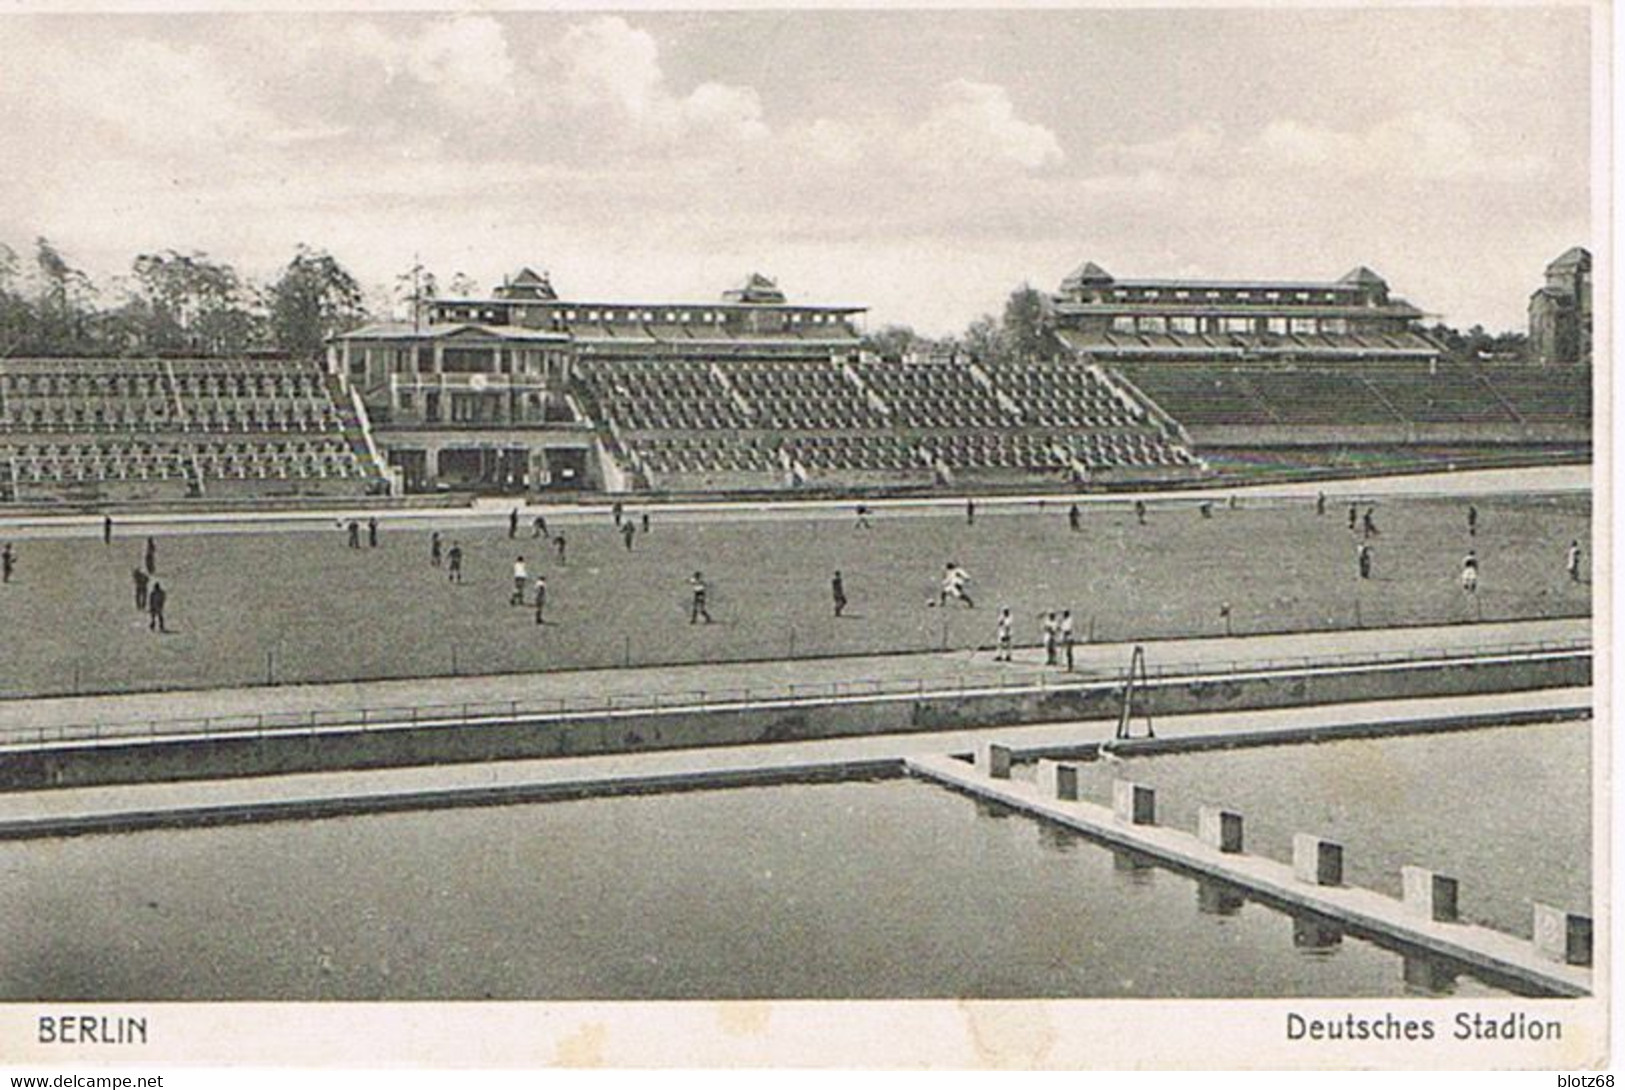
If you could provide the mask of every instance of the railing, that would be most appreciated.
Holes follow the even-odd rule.
[[[0,752],[48,746],[115,744],[146,741],[332,733],[492,723],[531,722],[612,715],[649,714],[666,711],[692,712],[749,706],[922,699],[998,693],[1059,692],[1119,686],[1119,668],[1058,673],[1023,663],[1001,668],[990,667],[972,675],[964,671],[927,678],[848,679],[836,681],[505,700],[367,706],[211,716],[142,719],[116,722],[0,728]],[[1423,664],[1582,656],[1591,654],[1590,640],[1516,642],[1481,648],[1431,648],[1402,651],[1163,663],[1146,670],[1151,682],[1365,668],[1401,668]]]

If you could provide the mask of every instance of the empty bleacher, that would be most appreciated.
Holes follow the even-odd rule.
[[[1020,417],[999,400],[990,387],[979,381],[968,365],[957,363],[903,363],[873,361],[854,364],[855,374],[890,408],[890,420],[894,427],[943,429],[992,428],[1012,427],[1021,424]]]
[[[575,379],[590,404],[596,405],[602,423],[633,431],[703,431],[746,427],[749,422],[738,402],[724,385],[710,363],[699,359],[582,359],[575,368]]]
[[[1128,393],[1119,389],[1096,368],[1073,362],[982,368],[960,360],[923,363],[849,362],[816,357],[793,359],[753,358],[588,358],[576,368],[577,393],[611,435],[642,485],[658,489],[781,488],[793,483],[827,487],[921,486],[959,478],[1015,482],[1122,473],[1159,476],[1191,472],[1197,461]]]
[[[1591,422],[1593,414],[1592,372],[1590,368],[1555,367],[1538,369],[1508,365],[1504,366],[1484,366],[1477,368],[1479,378],[1525,422],[1535,423]]]
[[[40,359],[0,361],[0,487],[7,498],[144,498],[237,494],[362,493],[381,479],[356,428],[346,422],[319,368],[283,360]]]

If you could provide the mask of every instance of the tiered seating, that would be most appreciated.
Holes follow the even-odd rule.
[[[1021,411],[1024,424],[1045,427],[1092,428],[1126,426],[1139,422],[1144,411],[1128,407],[1092,368],[1075,363],[1048,363],[1010,364],[987,368],[997,390],[1011,399]]]
[[[583,360],[576,366],[575,375],[587,396],[596,404],[605,421],[630,431],[672,431],[729,429],[749,426],[742,409],[717,379],[708,362],[692,360],[643,359]]]
[[[1197,464],[1193,455],[1183,447],[1175,444],[1159,433],[1142,429],[1133,431],[1107,431],[1068,435],[1057,440],[1073,459],[1092,472],[1124,468],[1189,467]]]
[[[1407,420],[1423,423],[1509,423],[1514,419],[1503,403],[1470,369],[1440,365],[1433,373],[1424,369],[1372,372],[1365,377]]]
[[[1538,423],[1589,422],[1592,417],[1592,374],[1590,368],[1542,368],[1504,366],[1481,368],[1480,373],[1496,393],[1510,402],[1523,420]]]
[[[1273,423],[1275,419],[1268,408],[1253,394],[1251,386],[1242,375],[1227,369],[1180,364],[1161,367],[1125,367],[1122,372],[1143,394],[1154,401],[1175,419],[1186,425],[1261,425]]]
[[[858,429],[884,427],[887,417],[871,406],[861,390],[845,374],[839,365],[826,362],[735,361],[718,364],[732,385],[752,407],[755,427],[783,430],[807,430]]]
[[[1254,371],[1247,376],[1253,388],[1281,423],[1294,425],[1344,425],[1397,424],[1401,419],[1355,374],[1344,371]]]
[[[635,461],[650,475],[729,473],[753,473],[776,474],[782,471],[782,463],[775,444],[747,437],[697,435],[692,436],[645,437],[629,441],[626,446]]]
[[[1178,467],[1194,465],[1192,455],[1152,429],[1088,431],[1063,434],[1041,434],[1000,432],[940,435],[925,438],[920,444],[927,454],[954,471],[1014,471],[1028,473],[1066,472],[1078,464],[1089,470]]]
[[[928,460],[916,444],[892,435],[832,435],[797,437],[786,444],[787,449],[797,462],[812,476],[825,476],[844,471],[881,472],[904,474],[928,467]]]
[[[48,495],[60,490],[105,495],[207,494],[216,484],[239,481],[224,491],[361,492],[378,480],[360,436],[349,431],[318,367],[281,360],[224,360],[93,359],[89,360],[10,360],[0,363],[0,459],[11,495]]]
[[[881,397],[890,410],[892,425],[901,427],[955,429],[1008,427],[1020,424],[1019,418],[1007,411],[990,389],[978,381],[967,366],[949,363],[910,363],[871,362],[854,365],[862,380]]]

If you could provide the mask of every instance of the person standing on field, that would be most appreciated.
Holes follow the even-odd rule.
[[[836,570],[831,581],[831,587],[834,610],[834,616],[838,618],[842,616],[848,603],[841,571]]]
[[[520,516],[520,511],[518,507],[515,507],[510,511],[508,523],[508,537],[512,539],[516,538],[519,526]]]
[[[1059,638],[1064,655],[1066,671],[1071,672],[1074,668],[1074,654],[1075,638],[1074,621],[1070,610],[1063,610],[1061,616],[1059,624]]]
[[[695,571],[689,582],[691,593],[691,612],[690,621],[691,625],[699,622],[702,617],[705,624],[712,624],[712,618],[707,609],[708,587],[700,571]]]
[[[154,580],[148,592],[149,630],[161,633],[166,633],[165,610],[167,599],[167,593],[161,583]]]
[[[1571,582],[1580,583],[1581,559],[1582,555],[1580,545],[1577,539],[1573,539],[1566,552],[1565,567]]]
[[[1001,609],[996,628],[996,639],[997,649],[995,661],[1011,662],[1011,657],[1013,638],[1010,610],[1006,607]]]
[[[430,556],[431,566],[439,569],[442,565],[442,541],[440,531],[435,531],[431,533],[430,550]]]
[[[527,568],[523,556],[518,556],[512,567],[513,589],[510,599],[510,605],[524,605],[524,593],[529,580]]]
[[[144,612],[147,607],[149,582],[149,578],[144,569],[138,566],[131,570],[134,587],[135,604],[138,611]]]
[[[545,624],[544,615],[547,596],[547,583],[545,575],[539,574],[535,581],[535,624],[540,625]]]
[[[1042,632],[1046,658],[1046,665],[1055,666],[1058,662],[1059,636],[1059,619],[1054,611],[1049,611],[1044,615],[1042,623]]]
[[[459,584],[463,583],[463,550],[459,543],[454,540],[447,554],[448,564],[448,581]]]

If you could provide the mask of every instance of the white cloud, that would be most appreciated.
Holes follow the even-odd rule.
[[[651,33],[635,27],[619,16],[602,16],[570,28],[556,44],[541,47],[539,58],[544,69],[557,75],[557,80],[543,80],[564,103],[603,122],[605,134],[622,141],[669,143],[696,133],[727,140],[755,141],[768,136],[759,95],[753,88],[705,81],[683,96],[670,88],[659,58],[659,45]]]
[[[1237,138],[1212,125],[1191,126],[1163,137],[1137,143],[1108,143],[1097,148],[1092,161],[1097,171],[1139,177],[1165,172],[1212,177],[1255,176],[1272,172],[1289,172],[1299,177],[1332,175],[1351,180],[1372,179],[1427,181],[1462,180],[1527,180],[1540,176],[1544,165],[1518,150],[1489,150],[1459,118],[1446,113],[1416,110],[1393,115],[1360,129],[1340,129],[1287,118],[1271,121],[1251,137]]]
[[[1009,92],[1001,86],[956,78],[941,87],[939,103],[908,136],[909,145],[917,156],[944,164],[1013,166],[1028,170],[1058,165],[1065,157],[1056,135],[1046,127],[1017,117]]]

